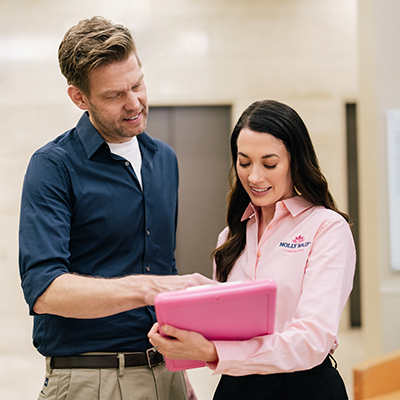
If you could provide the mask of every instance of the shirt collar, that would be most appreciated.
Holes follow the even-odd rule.
[[[76,127],[78,135],[82,143],[88,159],[90,159],[93,155],[105,142],[103,138],[96,129],[90,121],[88,112],[85,112],[80,119]],[[156,141],[144,132],[137,136],[139,143],[143,145],[153,152],[157,151],[158,145]]]
[[[90,159],[93,155],[105,141],[92,124],[89,118],[88,112],[85,112],[81,117],[76,127],[78,135],[82,143],[88,159]]]
[[[151,151],[156,152],[158,149],[158,145],[157,141],[148,135],[144,132],[143,132],[137,136],[139,143],[147,148]]]
[[[276,209],[280,206],[281,202],[291,214],[294,217],[301,213],[303,211],[313,206],[313,204],[304,199],[303,196],[299,195],[277,202]],[[242,216],[241,221],[251,218],[255,215],[259,208],[259,207],[250,202],[248,206]]]

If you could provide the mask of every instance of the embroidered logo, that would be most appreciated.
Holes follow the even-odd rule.
[[[279,247],[283,248],[284,251],[289,252],[297,252],[305,250],[311,243],[312,242],[305,242],[305,237],[301,235],[297,235],[291,242],[281,242],[279,243]]]
[[[293,243],[302,243],[304,240],[304,236],[298,235],[300,236],[298,236],[293,239]]]

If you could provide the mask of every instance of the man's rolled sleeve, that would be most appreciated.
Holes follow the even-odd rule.
[[[20,250],[19,257],[22,286],[25,298],[29,306],[30,315],[35,315],[33,308],[38,297],[42,295],[50,284],[59,276],[68,272],[69,245],[71,210],[68,198],[68,178],[66,172],[61,163],[57,158],[44,153],[37,153],[32,158],[28,167],[23,186],[21,206],[19,240]]]

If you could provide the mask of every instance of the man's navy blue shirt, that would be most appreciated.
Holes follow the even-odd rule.
[[[165,275],[176,274],[175,257],[178,187],[178,169],[175,153],[167,144],[149,137],[145,132],[137,136],[142,156],[142,191],[131,165],[125,159],[111,153],[107,144],[93,126],[85,112],[75,128],[65,133],[40,149],[32,156],[25,177],[22,194],[20,224],[20,271],[24,295],[34,319],[33,341],[39,352],[45,356],[66,356],[89,352],[110,352],[145,351],[150,345],[146,336],[155,320],[154,307],[145,307],[98,319],[81,319],[65,318],[53,315],[35,315],[33,307],[37,299],[58,276],[69,273],[100,277],[119,277],[132,274],[148,274]]]

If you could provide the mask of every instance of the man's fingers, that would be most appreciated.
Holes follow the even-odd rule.
[[[152,326],[152,327],[148,333],[148,337],[150,337],[150,336],[159,332],[159,326],[157,322]]]

